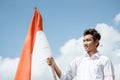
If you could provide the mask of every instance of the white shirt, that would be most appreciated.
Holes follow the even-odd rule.
[[[97,53],[96,53],[91,57],[90,58],[88,54],[83,55],[85,56],[79,57],[77,58],[72,61],[67,71],[65,72],[67,73],[62,74],[60,78],[60,80],[73,80],[71,79],[80,80],[114,80],[114,71],[113,66],[109,58],[100,54],[99,53],[98,51]]]

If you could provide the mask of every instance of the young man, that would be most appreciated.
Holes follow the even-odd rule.
[[[61,80],[73,80],[71,79],[75,78],[75,80],[114,80],[114,71],[112,63],[109,58],[101,54],[97,50],[98,45],[99,47],[99,40],[101,39],[101,35],[94,29],[88,29],[84,31],[84,35],[83,44],[86,51],[85,55],[84,55],[81,57],[79,57],[75,59],[71,62],[69,67],[67,71],[65,72],[67,73],[62,73],[61,71],[56,64],[53,58],[48,58],[47,61],[48,65],[52,66],[52,68],[53,66],[56,73],[60,79]]]

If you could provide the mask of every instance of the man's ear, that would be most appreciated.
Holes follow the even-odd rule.
[[[97,48],[99,45],[99,40],[97,40],[95,42]]]

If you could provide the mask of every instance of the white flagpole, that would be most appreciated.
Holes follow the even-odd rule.
[[[54,80],[57,80],[56,74],[54,68],[54,66],[51,66],[52,71]]]

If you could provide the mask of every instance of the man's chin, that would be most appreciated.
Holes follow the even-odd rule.
[[[88,51],[88,49],[85,49],[85,51]]]
[[[84,50],[87,52],[89,52],[89,50],[87,49]]]

